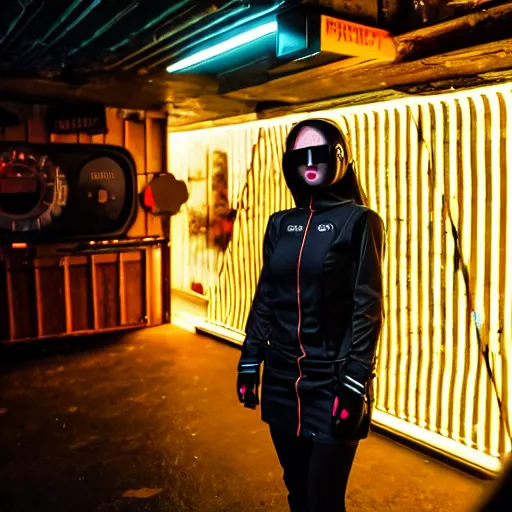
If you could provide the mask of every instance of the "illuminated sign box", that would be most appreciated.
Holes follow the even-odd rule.
[[[387,32],[383,30],[327,16],[322,15],[320,20],[321,24],[320,39],[320,50],[347,56],[365,58],[379,60],[394,60],[396,56],[396,50],[392,36]]]
[[[299,8],[279,15],[277,19],[278,23],[278,31],[276,41],[276,54],[278,58],[287,60],[296,59],[303,59],[321,54],[327,54],[349,58],[354,57],[372,60],[394,60],[396,56],[396,51],[393,39],[390,33],[384,30],[322,14],[314,10],[306,8]]]

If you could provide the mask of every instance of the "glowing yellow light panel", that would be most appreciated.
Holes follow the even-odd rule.
[[[205,169],[205,187],[216,185],[211,165],[212,156],[220,151],[226,154],[225,180],[231,208],[237,211],[228,246],[221,251],[198,241],[198,233],[190,231],[191,215],[187,209],[173,218],[173,283],[188,290],[194,280],[203,280],[208,317],[198,319],[240,341],[261,266],[262,239],[269,214],[294,205],[281,173],[281,160],[285,138],[293,123],[308,117],[327,117],[337,121],[350,138],[358,174],[371,204],[382,216],[387,228],[387,252],[384,285],[386,304],[386,319],[379,350],[375,421],[477,466],[495,471],[500,468],[500,457],[512,449],[499,413],[497,402],[479,348],[471,307],[475,310],[481,330],[482,342],[487,345],[499,392],[509,416],[512,406],[512,264],[512,220],[512,83],[482,89],[291,116],[275,120],[169,134],[170,168],[180,179],[193,180],[198,167]],[[467,295],[461,264],[468,265],[471,296]],[[457,242],[452,234],[451,218],[459,235]],[[204,222],[208,232],[211,215]],[[462,260],[456,257],[460,246]]]

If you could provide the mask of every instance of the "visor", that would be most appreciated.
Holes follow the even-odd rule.
[[[287,157],[288,163],[291,168],[297,168],[300,166],[314,166],[320,164],[329,164],[331,161],[331,147],[328,145],[323,145],[321,146],[316,146],[294,150],[287,153]]]

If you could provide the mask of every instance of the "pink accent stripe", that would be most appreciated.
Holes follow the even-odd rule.
[[[298,418],[297,437],[300,436],[301,426],[301,405],[298,386],[303,376],[300,363],[307,355],[304,349],[301,339],[302,318],[300,294],[300,269],[301,261],[306,239],[314,211],[312,208],[312,197],[309,205],[310,213],[305,229],[301,245],[297,266],[297,291],[298,313],[298,326],[297,331],[299,343],[302,354],[301,356],[297,358],[297,363],[299,371],[299,376],[296,381],[295,387],[297,398]]]
[[[334,402],[332,414],[334,416],[336,416],[336,412],[337,410],[339,401],[337,396],[336,395]]]

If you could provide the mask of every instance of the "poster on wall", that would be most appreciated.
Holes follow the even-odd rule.
[[[208,210],[208,191],[207,164],[202,167],[188,169],[188,175],[189,197],[188,204],[189,265],[190,277],[190,286],[193,291],[202,294],[204,293],[204,287],[202,271],[206,266],[207,252],[208,245],[207,240]],[[206,164],[207,158],[204,159]]]
[[[231,208],[229,200],[228,185],[228,156],[225,152],[216,150],[212,152],[211,167],[211,200],[209,205],[208,242],[218,256],[224,253],[228,246],[232,235],[234,222],[236,218],[236,209]]]
[[[236,215],[236,209],[232,208],[229,198],[229,179],[228,156],[226,152],[221,150],[206,148],[204,152],[203,166],[189,167],[187,177],[189,186],[190,196],[188,203],[188,248],[189,252],[188,265],[190,285],[191,290],[202,295],[206,295],[208,290],[216,281],[218,270],[222,264],[222,257],[229,245],[233,230],[233,226]]]
[[[184,209],[173,218],[173,243],[181,248],[172,252],[173,283],[175,287],[197,293],[204,297],[208,305],[208,321],[238,329],[244,325],[261,266],[261,251],[266,222],[272,212],[292,206],[292,200],[281,173],[282,150],[287,130],[278,126],[270,128],[238,129],[176,134],[172,134],[171,145],[180,149],[171,153],[171,169],[188,183],[190,197]]]
[[[240,127],[200,130],[194,132],[172,133],[170,139],[170,168],[177,178],[187,182],[190,199],[172,220],[172,280],[174,289],[199,294],[207,307],[207,321],[237,330],[242,329],[246,319],[261,267],[262,246],[267,220],[273,212],[293,206],[293,200],[283,179],[281,168],[282,152],[286,135],[290,127],[279,125],[264,128],[254,125],[250,127]]]

